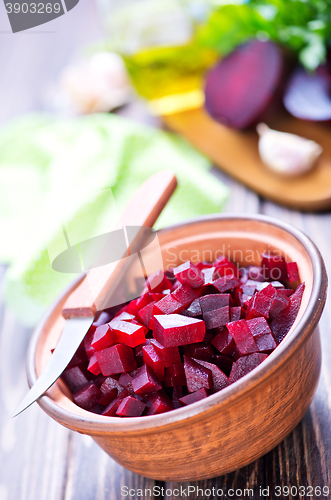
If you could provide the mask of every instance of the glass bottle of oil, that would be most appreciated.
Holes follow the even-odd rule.
[[[133,84],[139,94],[148,100],[152,112],[159,114],[168,114],[201,106],[203,102],[203,95],[202,86],[204,73],[215,61],[217,56],[214,51],[199,46],[195,40],[195,32],[197,25],[197,12],[200,17],[205,13],[200,8],[207,4],[201,0],[192,2],[192,0],[136,0],[134,4],[130,3],[115,12],[111,19],[113,38],[117,48],[124,60]]]

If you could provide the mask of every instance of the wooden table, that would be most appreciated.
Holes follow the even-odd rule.
[[[125,486],[133,490],[130,498],[139,499],[214,498],[249,498],[231,491],[254,488],[254,499],[260,498],[258,489],[270,487],[270,498],[331,498],[318,495],[318,491],[300,497],[283,493],[276,497],[276,486],[331,486],[331,344],[331,305],[329,300],[320,323],[322,340],[323,362],[320,383],[312,405],[300,424],[278,447],[254,463],[231,474],[206,481],[177,484],[156,482],[136,475],[122,468],[110,458],[88,437],[73,433],[57,424],[35,405],[14,420],[7,419],[27,390],[24,359],[31,331],[20,326],[11,311],[2,306],[0,315],[0,500],[118,500],[126,497],[120,493]],[[45,98],[46,90],[53,84],[60,70],[83,43],[97,39],[99,33],[92,3],[87,0],[82,1],[68,14],[48,25],[30,32],[11,35],[2,4],[0,8],[0,124],[26,112],[47,109]],[[214,174],[230,187],[231,195],[225,210],[247,213],[263,213],[291,223],[309,235],[322,252],[328,271],[331,276],[331,214],[304,214],[277,206],[263,199],[219,171],[213,170]],[[145,108],[139,103],[121,113],[138,120],[147,121]],[[218,497],[207,490],[214,487],[224,491],[223,497]],[[176,489],[182,487],[187,489],[178,496]],[[187,486],[196,488],[188,495]],[[5,271],[3,266],[0,270],[0,281]],[[159,487],[153,494],[153,486]],[[205,491],[196,491],[197,486]],[[35,33],[48,30],[53,32]]]

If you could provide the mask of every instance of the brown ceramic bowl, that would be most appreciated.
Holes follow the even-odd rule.
[[[217,251],[223,251],[242,265],[259,264],[261,251],[268,249],[281,251],[287,259],[298,263],[301,281],[307,283],[298,317],[286,338],[265,361],[253,371],[232,385],[197,403],[160,415],[135,418],[121,418],[100,416],[81,409],[71,400],[69,392],[61,382],[57,382],[38,402],[42,409],[58,422],[71,429],[90,436],[118,463],[136,473],[159,480],[175,481],[196,480],[218,476],[242,467],[263,455],[277,445],[300,421],[310,405],[318,383],[321,363],[320,337],[317,327],[326,298],[327,276],[321,255],[313,243],[300,231],[282,222],[264,216],[216,215],[197,219],[161,230],[159,236],[165,266],[175,266],[182,260],[213,260]],[[58,298],[34,333],[28,353],[28,379],[31,387],[50,357],[50,350],[56,343],[62,330],[64,321],[61,315],[62,306],[67,296],[78,285],[78,280]]]

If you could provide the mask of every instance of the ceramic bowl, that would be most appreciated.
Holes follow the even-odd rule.
[[[260,215],[244,216],[236,214],[208,216],[169,227],[158,232],[165,269],[190,259],[194,261],[214,259],[217,253],[223,253],[242,265],[259,264],[261,252],[267,249],[281,251],[288,261],[298,262],[301,281],[307,284],[298,316],[288,335],[269,357],[252,372],[225,389],[191,405],[160,415],[135,418],[122,418],[100,416],[84,410],[74,404],[66,387],[60,380],[38,401],[42,409],[59,423],[73,430],[90,436],[117,462],[131,471],[157,480],[171,481],[199,480],[221,475],[245,466],[268,452],[284,439],[300,421],[310,405],[318,383],[321,364],[321,350],[319,332],[317,327],[326,299],[327,279],[325,267],[320,253],[308,237],[288,224]],[[56,343],[65,324],[60,312],[66,298],[80,281],[76,280],[54,303],[36,330],[29,346],[27,369],[30,386],[36,381],[50,357],[50,350]]]

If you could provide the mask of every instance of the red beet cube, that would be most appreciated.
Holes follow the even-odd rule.
[[[189,344],[192,343],[200,342],[204,339],[205,333],[205,325],[203,321],[198,319],[188,317],[177,314],[173,314],[169,315],[158,315],[154,316],[154,330],[153,335],[156,340],[166,347],[171,347]]]
[[[198,359],[212,362],[214,357],[214,353],[212,348],[210,344],[201,343],[197,343],[197,344],[188,345],[184,347],[184,353],[192,358],[198,358]]]
[[[148,304],[144,307],[138,311],[137,315],[140,322],[148,329],[153,315],[153,309],[154,305],[156,302],[154,300]]]
[[[273,300],[270,308],[269,315],[270,320],[271,320],[287,307],[289,304],[289,298],[282,292],[285,290],[277,290],[276,294]]]
[[[187,386],[189,392],[194,392],[202,388],[210,389],[213,384],[212,373],[211,371],[189,357],[184,355],[184,367]]]
[[[122,373],[120,376],[118,381],[120,385],[124,387],[124,388],[128,388],[129,391],[132,390],[132,383],[133,377],[128,373]]]
[[[186,385],[186,380],[183,362],[182,363],[176,364],[170,366],[165,369],[165,383],[166,387],[182,386]]]
[[[136,364],[133,353],[132,349],[128,346],[123,344],[118,344],[97,352],[95,354],[101,370],[102,374],[106,376],[117,374],[125,372],[130,372],[136,368]]]
[[[236,287],[241,285],[241,283],[239,279],[232,275],[226,275],[222,277],[213,281],[213,286],[221,292],[226,292],[232,290]]]
[[[229,382],[232,383],[238,380],[242,377],[247,374],[251,371],[267,358],[267,354],[259,353],[254,353],[247,356],[240,357],[234,364],[233,362],[232,368],[229,379]]]
[[[259,351],[262,352],[270,352],[275,349],[277,345],[271,330],[267,322],[264,317],[255,318],[247,321],[247,325],[251,332],[253,336]]]
[[[233,360],[231,357],[222,354],[218,354],[214,356],[214,364],[215,364],[228,376],[230,375],[231,369],[232,368]]]
[[[202,388],[192,393],[182,397],[179,400],[182,405],[188,405],[198,401],[205,398],[209,395],[206,389]]]
[[[120,399],[115,399],[108,405],[102,413],[102,415],[109,416],[115,416],[117,410],[122,400]]]
[[[168,367],[174,364],[177,364],[181,362],[181,360],[178,347],[177,346],[173,347],[166,347],[161,344],[156,340],[155,339],[151,339],[151,345],[153,345],[154,346],[156,351],[162,358],[166,367]]]
[[[173,298],[174,298],[185,308],[191,304],[197,297],[197,295],[195,291],[187,284],[183,284],[176,288],[172,293]]]
[[[67,369],[63,372],[61,377],[68,386],[71,391],[73,391],[89,382],[89,375],[84,365],[75,366]]]
[[[100,404],[103,406],[107,406],[116,398],[118,394],[118,390],[115,388],[113,388],[105,395],[99,400],[99,404]]]
[[[296,262],[289,262],[286,264],[287,268],[287,272],[290,283],[297,282],[299,282],[299,274],[298,267]]]
[[[155,393],[151,395],[148,399],[146,405],[147,403],[148,410],[146,414],[149,415],[153,415],[163,413],[174,409],[174,406],[166,395],[167,394],[162,394],[162,390],[160,393]]]
[[[282,341],[292,326],[298,314],[300,307],[305,286],[303,282],[289,298],[289,305],[284,309],[270,322],[270,327],[278,345]]]
[[[137,315],[139,311],[151,302],[153,301],[153,297],[151,293],[147,292],[148,293],[143,293],[137,300],[136,298],[136,303]]]
[[[132,386],[135,393],[143,396],[149,394],[153,392],[158,392],[162,387],[160,383],[156,377],[152,369],[147,365],[143,365],[137,372],[132,381]]]
[[[212,329],[224,326],[228,323],[230,322],[230,310],[229,306],[228,306],[215,310],[209,311],[205,313],[203,313],[203,319],[205,323],[206,329]]]
[[[201,308],[203,314],[207,312],[216,310],[231,305],[230,302],[232,301],[231,296],[230,294],[223,294],[219,293],[221,294],[212,294],[203,296],[199,298],[199,301]]]
[[[143,402],[138,400],[131,396],[129,396],[121,400],[121,401],[116,412],[116,415],[123,417],[136,417],[141,416],[146,406]]]
[[[258,348],[251,332],[247,325],[246,320],[241,320],[235,321],[226,325],[228,329],[230,334],[234,340],[235,344],[241,355],[245,355],[253,353],[258,352]]]
[[[180,401],[179,401],[182,396],[183,398],[183,387],[181,386],[174,386],[173,388],[172,399],[172,403],[174,408],[178,408],[181,407]]]
[[[201,315],[203,313],[202,312],[199,300],[201,299],[197,298],[191,303],[189,307],[181,312],[181,314],[190,317],[196,317]]]
[[[231,322],[239,320],[244,318],[245,316],[245,311],[242,307],[238,306],[240,307],[231,307],[230,310],[230,320]]]
[[[116,336],[114,332],[110,327],[109,324],[105,324],[97,327],[94,333],[93,338],[91,343],[91,347],[98,351],[102,350],[110,346],[116,342]]]
[[[275,254],[269,251],[267,251],[262,253],[261,265],[263,273],[265,280],[279,281],[283,282],[287,280],[287,268],[285,259],[283,256]]]
[[[85,351],[89,359],[93,355],[95,351],[95,348],[92,347],[91,344],[93,340],[95,329],[96,328],[92,325],[86,334],[83,341],[84,345]]]
[[[99,364],[95,355],[94,355],[90,358],[88,366],[88,370],[92,373],[97,376],[98,375],[102,372],[101,371]]]
[[[115,317],[114,319],[122,321],[130,321],[134,319],[135,319],[135,315],[131,314],[130,313],[126,311],[122,311],[121,313],[116,316]]]
[[[230,261],[224,256],[221,256],[215,260],[214,263],[215,268],[214,279],[216,279],[226,275],[231,275],[237,277],[239,273],[238,268],[235,264]]]
[[[222,328],[217,334],[211,342],[214,347],[216,347],[217,350],[223,354],[228,356],[232,356],[234,352],[235,348],[235,343],[232,337],[227,328]]]
[[[205,361],[197,359],[193,359],[195,361],[211,371],[212,375],[213,385],[212,384],[211,392],[216,392],[224,388],[229,385],[229,380],[228,378],[219,367],[212,363]]]
[[[119,394],[123,391],[124,387],[115,379],[111,377],[107,377],[103,382],[100,387],[100,390],[103,396],[105,396],[111,392],[114,388],[116,389],[118,394]],[[105,405],[108,403],[100,403]]]
[[[161,354],[157,352],[155,346],[151,344],[152,345],[147,345],[142,347],[144,363],[152,368],[156,375],[159,380],[163,380],[164,376],[164,370],[165,366],[164,361]]]
[[[111,325],[115,333],[117,341],[121,343],[125,344],[130,347],[134,347],[145,342],[145,335],[147,331],[146,327],[142,325],[138,324],[130,323],[126,321],[119,321]]]
[[[171,295],[167,295],[162,299],[156,303],[155,304],[153,308],[153,316],[163,314],[167,314],[178,313],[186,307],[174,298],[173,294],[169,294]]]
[[[183,284],[188,284],[192,289],[198,288],[204,285],[205,281],[203,273],[193,264],[189,261],[182,264],[174,269],[174,274],[177,279]]]
[[[247,320],[262,316],[267,319],[269,316],[269,312],[273,301],[276,295],[276,289],[270,284],[260,291],[256,292],[250,300],[247,308],[246,319]]]
[[[157,293],[159,293],[167,289],[171,289],[172,285],[172,283],[171,282],[161,269],[148,278],[146,282],[148,288],[150,292]]]
[[[73,392],[73,398],[76,404],[84,409],[89,410],[98,403],[102,396],[101,392],[96,385],[92,382],[91,382]]]

